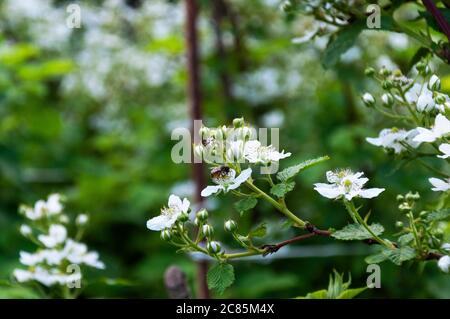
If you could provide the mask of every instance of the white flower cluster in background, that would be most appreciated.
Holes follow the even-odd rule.
[[[438,262],[438,266],[443,272],[448,273],[450,269],[450,255],[445,255],[439,259]],[[447,243],[443,244],[442,248],[447,251],[450,252],[450,243]]]
[[[412,116],[417,126],[409,130],[394,128],[387,128],[382,130],[379,134],[379,136],[374,138],[370,137],[366,138],[367,142],[380,147],[395,154],[401,154],[407,152],[414,152],[422,145],[433,144],[431,145],[441,153],[436,156],[446,162],[450,156],[450,146],[449,142],[450,132],[450,121],[447,117],[450,111],[450,99],[447,95],[440,92],[441,85],[439,77],[433,73],[426,82],[427,77],[424,77],[424,82],[421,84],[416,82],[397,72],[391,72],[382,67],[380,74],[385,76],[385,80],[383,80],[383,88],[389,92],[383,94],[381,99],[384,107],[393,109],[395,104],[404,105],[407,103],[410,113],[404,116]],[[432,190],[438,192],[446,192],[450,190],[450,178],[439,178],[433,177],[428,179],[432,186]],[[365,93],[362,97],[363,101],[366,105],[371,107],[375,105],[375,98],[369,93]],[[430,72],[427,66],[422,65],[423,71],[416,67],[422,75]],[[417,125],[419,123],[428,123],[428,126]]]
[[[23,206],[20,209],[21,213],[29,220],[29,224],[23,224],[20,228],[21,234],[35,243],[39,245],[38,249],[32,253],[20,251],[20,263],[28,268],[26,269],[15,269],[13,275],[17,281],[22,283],[34,281],[49,287],[55,285],[64,285],[81,280],[82,276],[81,272],[67,272],[67,265],[87,266],[99,269],[105,269],[104,263],[99,260],[99,254],[94,251],[89,251],[87,245],[69,237],[68,232],[66,227],[69,221],[68,216],[63,213],[64,208],[60,194],[50,194],[46,200],[40,200],[35,203],[33,207]],[[85,214],[79,214],[76,219],[76,224],[79,231],[83,229],[84,225],[88,222],[88,216]]]

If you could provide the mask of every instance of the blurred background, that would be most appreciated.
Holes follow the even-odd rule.
[[[162,274],[168,266],[176,264],[185,272],[194,295],[197,289],[196,264],[187,255],[175,253],[175,248],[160,240],[159,233],[146,230],[146,220],[159,213],[170,193],[193,198],[190,165],[173,163],[169,154],[175,142],[169,137],[173,128],[190,125],[186,86],[185,1],[143,0],[73,1],[29,0],[1,0],[0,10],[0,279],[8,279],[18,264],[18,250],[31,250],[32,246],[17,231],[23,221],[17,210],[21,203],[31,204],[53,192],[66,194],[68,213],[90,213],[91,221],[84,240],[93,249],[98,250],[108,268],[100,273],[103,277],[128,279],[130,286],[112,286],[94,282],[84,290],[82,297],[125,297],[167,298]],[[310,17],[282,13],[279,0],[200,0],[198,22],[203,120],[208,127],[230,122],[233,118],[241,116],[258,127],[280,127],[280,147],[294,154],[282,162],[282,167],[310,158],[328,155],[332,158],[297,178],[297,192],[288,194],[287,203],[299,216],[325,228],[344,226],[349,218],[341,205],[320,197],[311,184],[324,180],[326,170],[342,166],[365,171],[373,186],[387,188],[382,197],[365,203],[373,218],[390,228],[389,233],[395,233],[394,223],[402,218],[397,208],[396,195],[413,189],[431,201],[435,196],[427,181],[429,173],[414,165],[400,166],[381,150],[365,142],[365,137],[378,135],[379,129],[395,125],[361,103],[360,96],[365,91],[376,92],[377,86],[363,75],[366,66],[399,68],[406,72],[418,46],[403,34],[365,30],[355,45],[343,55],[333,69],[323,69],[320,58],[328,39],[324,37],[304,43],[293,43],[291,39],[306,36],[315,25]],[[331,270],[352,274],[353,286],[365,286],[367,275],[364,257],[369,254],[367,247],[342,243],[323,238],[314,238],[265,259],[234,262],[237,281],[222,297],[249,298],[290,298],[326,287]],[[382,288],[365,291],[361,296],[366,298],[429,297],[450,297],[450,280],[432,262],[425,264],[405,264],[400,268],[390,263],[382,263]],[[283,220],[268,206],[260,204],[242,219],[233,207],[233,197],[228,195],[206,201],[221,239],[227,242],[227,234],[220,235],[224,218],[235,217],[243,228],[260,221],[269,222],[269,236],[262,241],[269,244],[296,234],[281,227]],[[81,6],[81,29],[66,27],[66,6],[75,2]],[[32,290],[0,287],[0,298],[34,296]],[[434,60],[435,71],[441,76],[444,89],[450,94],[449,68]]]

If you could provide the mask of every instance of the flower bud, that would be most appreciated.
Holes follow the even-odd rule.
[[[392,72],[385,67],[382,67],[379,72],[379,75],[385,77],[389,76],[391,73]]]
[[[219,253],[221,250],[221,246],[219,242],[215,241],[209,241],[207,244],[207,249],[210,253],[215,254]]]
[[[188,221],[189,219],[189,214],[185,212],[183,212],[179,215],[178,220],[179,221],[183,223]]]
[[[161,239],[165,241],[169,241],[172,237],[172,235],[170,231],[171,230],[165,229],[161,231],[160,235]]]
[[[437,95],[434,99],[435,103],[440,104],[444,104],[446,101],[446,97],[442,94],[437,94]]]
[[[417,192],[413,194],[414,193],[408,192],[405,197],[406,200],[409,201],[415,201],[419,199],[420,199],[420,195]]]
[[[427,86],[429,90],[434,91],[440,90],[441,86],[441,82],[439,78],[434,74],[433,74],[430,79]]]
[[[364,70],[366,71],[364,71],[366,76],[372,77],[375,73],[375,69],[371,67],[369,67]]]
[[[27,225],[24,224],[20,226],[20,232],[23,236],[27,237],[28,236],[32,233],[32,229]]]
[[[395,224],[396,227],[401,228],[404,226],[403,222],[401,221],[397,221]]]
[[[421,61],[416,64],[416,68],[419,72],[423,72],[427,66],[427,64],[423,61]]]
[[[369,93],[367,93],[367,92],[363,94],[362,99],[365,105],[369,107],[373,106],[375,104],[375,100],[373,96]]]
[[[233,127],[236,128],[240,128],[244,126],[245,124],[244,118],[242,117],[240,118],[235,118],[233,121]]]
[[[237,230],[237,225],[235,221],[233,220],[227,220],[224,224],[224,229],[229,232],[233,232]]]
[[[400,202],[404,200],[404,196],[402,195],[397,195],[396,199],[399,203]]]
[[[383,105],[386,107],[390,107],[394,103],[394,99],[392,95],[393,94],[387,93],[386,93],[381,96],[382,101]]]
[[[204,236],[209,238],[210,237],[213,235],[214,231],[213,227],[211,225],[207,224],[206,224],[202,226],[202,232]]]
[[[382,88],[385,90],[390,90],[393,86],[393,85],[392,81],[388,80],[386,80],[382,82]]]
[[[80,226],[86,225],[89,220],[89,219],[88,215],[84,214],[79,214],[76,219],[76,224]]]
[[[69,223],[69,217],[67,215],[63,214],[62,213],[59,217],[59,221],[62,223],[66,223],[65,224]]]
[[[199,221],[203,222],[207,220],[208,218],[208,213],[206,209],[201,209],[196,215],[199,220]]]
[[[202,222],[197,216],[194,220],[194,224],[198,227],[200,227],[202,224]]]
[[[428,215],[429,212],[427,211],[421,211],[419,214],[420,217],[426,217],[424,216]]]

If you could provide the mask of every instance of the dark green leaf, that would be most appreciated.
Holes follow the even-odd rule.
[[[421,17],[425,18],[426,21],[429,27],[430,27],[437,31],[442,33],[442,31],[437,23],[435,19],[431,13],[427,11],[423,11],[419,13]],[[445,20],[448,21],[450,21],[450,9],[440,8],[439,9],[439,10],[442,14],[443,15]]]
[[[349,224],[342,229],[334,232],[331,236],[337,239],[342,240],[360,240],[369,239],[373,237],[364,227],[358,224]],[[369,226],[373,233],[378,236],[383,233],[384,229],[382,225],[378,224],[373,224]]]
[[[273,186],[270,191],[271,193],[279,198],[280,198],[284,197],[287,193],[293,190],[295,186],[295,182],[283,182]]]
[[[331,159],[327,156],[317,158],[308,160],[301,163],[297,165],[289,167],[283,170],[277,174],[277,178],[282,182],[286,182],[287,181],[295,176],[303,170],[313,166],[329,159]]]
[[[357,38],[361,32],[361,31],[365,29],[365,23],[360,22],[354,23],[345,27],[341,28],[329,42],[323,54],[322,59],[322,64],[324,68],[328,69],[335,65],[339,60],[341,55],[351,48],[355,43]]]
[[[235,278],[233,266],[229,264],[225,263],[219,263],[210,268],[208,272],[207,277],[208,288],[214,290],[219,294],[222,294],[225,290],[227,288],[234,282]]]

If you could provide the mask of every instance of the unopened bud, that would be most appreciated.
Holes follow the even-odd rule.
[[[394,99],[391,93],[386,93],[382,95],[381,99],[384,106],[389,107],[394,103]]]
[[[215,241],[209,241],[207,244],[207,249],[210,253],[215,254],[219,253],[221,250],[221,246],[219,242]]]
[[[202,232],[204,236],[209,238],[210,237],[213,235],[214,231],[213,227],[211,225],[207,224],[206,224],[202,226]]]
[[[170,231],[171,230],[165,229],[161,231],[160,235],[161,239],[165,241],[169,241],[172,237],[172,235]]]
[[[207,220],[208,218],[208,213],[206,209],[201,209],[196,215],[198,219],[202,222]]]
[[[440,90],[441,86],[441,82],[439,78],[434,74],[433,74],[430,79],[428,83],[428,89],[432,91],[436,91]]]
[[[370,77],[374,75],[375,73],[375,69],[371,67],[367,67],[369,68],[366,68],[364,72],[365,72],[365,75]]]
[[[369,93],[364,93],[362,97],[362,99],[365,105],[369,107],[373,106],[375,103],[375,98]]]
[[[237,225],[235,221],[233,220],[227,220],[224,224],[224,229],[229,232],[233,232],[237,230]]]
[[[244,118],[242,117],[240,118],[235,118],[233,121],[233,127],[235,128],[239,128],[244,126],[245,124]]]

